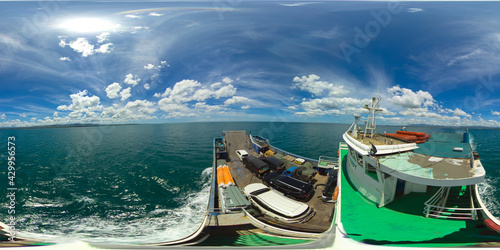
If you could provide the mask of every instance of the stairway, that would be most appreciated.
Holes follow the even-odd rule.
[[[477,220],[477,210],[481,209],[474,199],[475,195],[473,186],[459,186],[457,187],[441,187],[435,195],[425,203],[424,213],[426,217],[431,217],[445,219],[472,220]]]

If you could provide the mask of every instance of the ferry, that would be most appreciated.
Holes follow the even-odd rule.
[[[380,98],[374,98],[365,107],[368,112],[364,130],[358,125],[361,116],[355,115],[353,124],[344,134],[336,157],[326,156],[313,159],[291,153],[274,146],[265,138],[242,131],[225,131],[213,141],[213,157],[211,189],[204,218],[198,230],[185,238],[173,241],[134,245],[121,245],[109,243],[81,243],[74,248],[96,247],[105,249],[128,248],[154,249],[161,248],[205,248],[216,247],[237,248],[248,247],[257,248],[334,249],[355,249],[450,248],[479,247],[500,248],[500,221],[487,210],[479,195],[477,184],[483,181],[486,174],[477,153],[471,147],[469,133],[459,134],[428,134],[416,131],[401,130],[394,133],[376,133],[376,113],[380,111],[379,104]],[[45,241],[18,237],[11,246],[30,246],[53,243]],[[299,199],[287,187],[296,188],[306,194],[303,199]],[[1,224],[4,236],[8,236],[8,226]]]

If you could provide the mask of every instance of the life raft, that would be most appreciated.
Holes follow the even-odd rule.
[[[430,136],[423,132],[401,131],[398,131],[395,133],[385,133],[386,136],[394,138],[403,140],[409,142],[413,142],[418,144],[426,142],[430,139]]]

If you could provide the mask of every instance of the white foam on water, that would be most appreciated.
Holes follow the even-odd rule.
[[[497,188],[499,184],[500,177],[486,177],[484,181],[478,184],[478,189],[481,199],[488,210],[492,214],[496,217],[500,219],[500,201],[498,197],[500,197],[500,190]]]
[[[125,243],[137,244],[144,243],[154,243],[175,240],[183,238],[195,232],[200,226],[206,212],[210,190],[210,177],[212,172],[212,168],[207,168],[202,173],[200,179],[203,185],[202,190],[197,192],[183,195],[177,198],[180,201],[185,201],[183,205],[174,209],[162,209],[158,208],[148,213],[146,217],[142,216],[136,219],[126,220],[114,218],[102,218],[95,216],[83,218],[69,218],[64,215],[64,219],[50,218],[46,218],[36,214],[26,215],[27,219],[36,220],[38,225],[31,224],[30,228],[25,228],[27,232],[19,232],[18,235],[27,237],[40,238],[46,239],[58,242],[65,242],[79,240],[92,242]],[[47,205],[49,201],[34,201],[27,205],[35,207]],[[95,201],[87,197],[81,197],[77,200],[85,204],[95,203]],[[22,222],[22,218],[18,229],[23,230]],[[117,217],[124,218],[127,214]],[[45,229],[39,228],[43,224]],[[62,206],[65,204],[59,204],[57,206]]]

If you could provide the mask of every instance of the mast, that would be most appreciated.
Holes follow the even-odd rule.
[[[376,124],[375,115],[377,111],[382,111],[382,109],[378,108],[379,103],[381,99],[380,97],[377,98],[373,97],[370,105],[367,104],[363,107],[369,111],[368,119],[366,123],[364,134],[365,137],[369,134],[370,139],[371,137],[372,139],[376,128]]]

